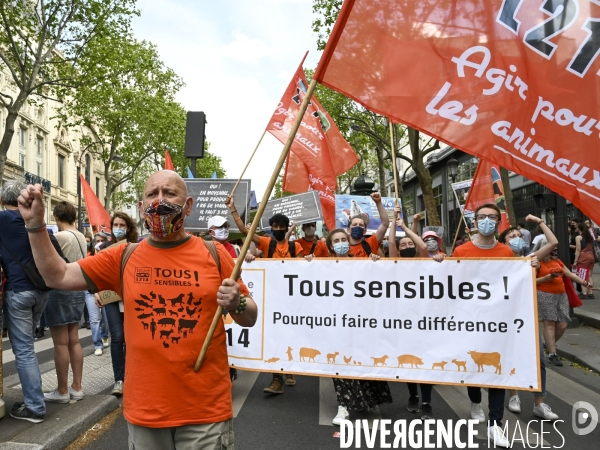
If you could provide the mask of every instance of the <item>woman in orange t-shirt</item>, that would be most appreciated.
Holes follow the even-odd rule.
[[[553,250],[550,255],[540,260],[540,268],[537,275],[538,305],[538,317],[544,326],[544,342],[549,353],[548,361],[555,366],[563,366],[556,353],[556,343],[563,335],[570,320],[569,311],[569,303],[564,284],[563,277],[587,287],[592,287],[592,283],[584,280],[571,272],[558,258],[557,250]],[[546,239],[542,239],[534,248],[535,253],[537,246],[541,247],[546,244]]]

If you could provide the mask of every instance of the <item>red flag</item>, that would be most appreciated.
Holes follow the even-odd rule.
[[[87,212],[89,223],[96,232],[103,231],[110,234],[111,233],[110,224],[110,217],[108,213],[92,190],[82,174],[80,174],[81,185]]]
[[[501,223],[498,230],[500,233],[511,226],[510,225],[506,205],[503,185],[500,174],[500,168],[484,160],[480,160],[475,173],[464,208],[466,210],[475,211],[477,207],[485,203],[489,203],[496,204],[501,211]]]
[[[598,74],[600,67],[596,26],[600,12],[598,1],[471,0],[436,2],[417,2],[406,0],[345,0],[314,77],[323,84],[347,95],[371,110],[421,130],[457,148],[523,175],[548,187],[571,201],[595,221],[600,222],[600,115]]]
[[[283,189],[289,192],[296,193],[302,193],[311,190],[316,190],[319,194],[322,209],[324,221],[329,231],[331,231],[336,228],[335,215],[335,193],[319,178],[310,174],[306,166],[298,156],[291,152],[287,156],[285,173],[283,181]]]
[[[175,169],[171,158],[168,150],[166,150],[165,155],[165,162],[164,169],[166,170],[170,170],[175,171]]]
[[[296,154],[307,167],[313,175],[321,178],[323,182],[333,190],[337,189],[337,181],[336,176],[345,173],[358,162],[358,158],[350,145],[345,139],[330,116],[314,96],[313,96],[297,133],[290,151]],[[284,144],[286,141],[308,86],[301,63],[277,107],[266,129]]]

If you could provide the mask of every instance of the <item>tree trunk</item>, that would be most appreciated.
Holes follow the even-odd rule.
[[[514,208],[513,207],[513,193],[510,187],[509,172],[506,168],[500,167],[501,180],[504,188],[505,202],[509,220],[511,226],[516,227],[517,225],[517,221]]]
[[[18,116],[18,112],[20,108],[13,107],[8,110],[8,114],[5,123],[5,131],[0,142],[0,186],[2,183],[4,178],[4,174],[7,158],[7,154],[9,150],[15,131],[15,123]]]
[[[407,132],[408,130],[409,143],[412,156],[412,167],[416,174],[421,187],[427,216],[428,225],[435,226],[441,226],[441,221],[435,203],[435,199],[433,194],[432,181],[429,169],[426,168],[419,146],[419,132],[412,128],[408,127]]]

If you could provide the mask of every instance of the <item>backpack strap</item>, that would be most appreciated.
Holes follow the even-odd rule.
[[[369,244],[363,239],[361,242],[362,247],[363,249],[367,254],[367,256],[370,256],[372,254],[372,250]]]
[[[214,241],[205,241],[203,240],[208,250],[215,261],[216,264],[219,272],[220,275],[221,273],[221,266],[219,254],[215,244]]]
[[[272,258],[274,254],[276,247],[276,243],[275,239],[271,239],[269,244],[268,257],[268,258]]]
[[[125,248],[122,255],[120,267],[120,278],[121,298],[123,301],[124,297],[124,284],[123,280],[125,267],[128,261],[128,260],[139,244],[140,243],[128,243]]]
[[[315,239],[311,247],[309,254],[312,255],[314,252],[317,245],[317,240]],[[307,256],[306,254],[305,256]]]
[[[274,254],[276,247],[277,243],[275,239],[271,239],[269,245],[268,258],[272,258]],[[288,251],[293,259],[294,258],[296,257],[296,249],[295,242],[293,241],[288,241]]]

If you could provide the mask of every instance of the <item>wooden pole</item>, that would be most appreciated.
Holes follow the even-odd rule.
[[[399,195],[399,190],[398,177],[396,163],[396,157],[394,137],[393,123],[392,123],[391,119],[388,119],[389,123],[390,134],[391,152],[393,166],[394,178],[395,190],[396,206],[400,205],[398,201]]]
[[[231,197],[233,197],[235,192],[247,169],[263,139],[267,131],[266,128],[265,130],[261,136],[261,137],[254,150],[249,159],[238,180],[234,186],[230,194]]]
[[[317,85],[316,79],[313,79],[309,86],[287,139],[263,197],[245,240],[230,278],[237,281],[241,272],[241,267],[255,232],[266,207],[271,194],[280,172],[284,164],[298,129],[299,128],[311,98]],[[213,319],[199,355],[194,367],[194,371],[198,372],[201,367],[204,360],[215,330],[220,320],[222,320],[223,308],[219,305]]]
[[[452,252],[454,251],[458,236],[460,230],[462,226],[464,219],[464,214],[465,208],[463,208],[461,214],[461,218],[459,222],[459,225],[457,225],[457,229],[455,235],[455,236],[452,247]],[[454,195],[455,195],[454,191],[453,194]],[[459,207],[460,209],[460,204]]]

